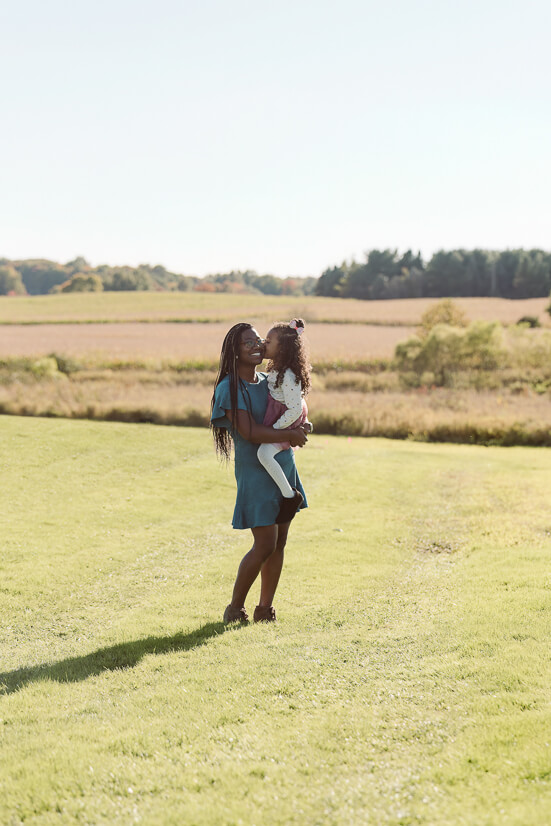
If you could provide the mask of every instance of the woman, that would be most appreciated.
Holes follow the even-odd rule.
[[[259,572],[261,576],[260,601],[254,612],[254,621],[275,621],[276,615],[272,603],[281,573],[290,520],[279,524],[277,520],[281,504],[281,495],[277,486],[257,460],[258,444],[287,441],[294,447],[303,447],[307,440],[305,429],[301,427],[283,431],[262,424],[268,400],[268,387],[265,374],[255,371],[264,359],[263,342],[254,328],[249,323],[239,323],[230,329],[223,342],[218,376],[216,380],[211,406],[211,426],[217,451],[224,458],[229,459],[233,442],[235,449],[235,474],[237,482],[237,497],[232,524],[235,529],[251,528],[253,536],[253,546],[240,563],[231,601],[224,613],[224,622],[248,622],[248,616],[244,606],[247,595]],[[293,450],[289,448],[278,453],[278,461],[292,486],[300,493],[302,501],[298,508],[307,507],[306,498],[296,470]]]

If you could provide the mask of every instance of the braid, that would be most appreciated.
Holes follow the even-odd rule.
[[[231,431],[223,427],[217,427],[211,421],[210,428],[213,434],[216,451],[220,457],[229,460],[232,447],[232,435],[235,431],[235,424],[237,420],[238,390],[240,384],[248,396],[248,390],[240,378],[238,373],[236,357],[240,343],[241,334],[248,329],[252,329],[252,324],[241,322],[234,325],[225,336],[222,346],[218,374],[214,386],[214,392],[224,377],[229,376],[230,396],[232,423]],[[215,393],[213,393],[211,404],[211,417],[214,406]]]

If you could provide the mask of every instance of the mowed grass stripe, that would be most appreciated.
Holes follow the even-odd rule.
[[[548,450],[491,449],[316,437],[296,455],[312,508],[296,518],[277,603],[279,624],[224,631],[218,621],[248,537],[228,528],[233,500],[232,472],[216,465],[205,431],[2,418],[7,479],[24,501],[12,512],[10,488],[2,489],[11,551],[4,564],[10,591],[23,590],[30,619],[25,627],[14,622],[2,628],[2,680],[8,691],[0,700],[3,729],[1,819],[38,823],[251,823],[518,823],[544,823],[549,800],[548,581],[550,472]],[[80,537],[83,543],[103,517],[102,499],[110,505],[107,534],[97,541],[87,567],[71,562],[71,547],[61,537],[81,505]],[[39,531],[47,516],[59,526],[60,552],[53,570]],[[77,618],[81,631],[58,636],[58,615]],[[80,620],[71,595],[81,579]],[[33,523],[21,543],[20,522],[25,516]],[[30,577],[31,566],[43,566],[43,576]],[[32,517],[32,503],[47,500]],[[24,547],[36,533],[32,555]],[[37,659],[37,634],[44,645]],[[103,580],[106,600],[98,599]]]
[[[18,623],[34,628],[32,664],[39,663],[52,645],[47,629],[54,629],[64,652],[77,653],[81,647],[73,638],[89,638],[91,617],[96,617],[109,642],[119,640],[127,612],[144,611],[150,594],[152,615],[159,613],[155,584],[181,601],[181,591],[195,566],[200,566],[218,543],[212,538],[224,531],[230,544],[234,540],[226,521],[208,520],[212,507],[201,512],[193,507],[194,498],[203,489],[217,462],[210,451],[210,436],[206,428],[197,439],[182,440],[175,429],[172,437],[152,426],[90,424],[76,421],[66,428],[50,420],[12,420],[1,418],[7,450],[2,474],[11,497],[5,513],[4,555],[6,596]],[[234,481],[230,469],[223,469],[218,480],[217,499],[232,507]],[[9,590],[11,581],[18,586]]]

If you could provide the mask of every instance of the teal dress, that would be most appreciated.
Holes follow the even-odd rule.
[[[257,459],[258,444],[251,443],[235,431],[232,435],[234,442],[235,464],[235,475],[237,483],[237,496],[232,524],[235,529],[242,529],[270,525],[274,524],[282,501],[282,496],[278,487]],[[268,398],[267,374],[257,371],[258,382],[254,383],[241,381],[238,393],[238,409],[249,410],[254,420],[261,425],[265,414]],[[231,409],[229,378],[227,375],[216,388],[211,421],[216,426],[231,429],[231,424],[224,411]],[[304,498],[303,508],[307,507],[306,497],[297,472],[293,448],[276,453],[276,460],[281,466],[291,486],[300,491]]]

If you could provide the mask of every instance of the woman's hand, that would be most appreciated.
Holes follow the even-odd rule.
[[[236,429],[243,438],[255,444],[270,443],[276,443],[279,441],[287,441],[294,447],[303,447],[308,440],[304,431],[303,426],[289,430],[277,430],[271,427],[256,423],[248,411],[241,410],[237,410]],[[232,420],[232,415],[230,410],[226,410],[226,415],[231,422]]]
[[[298,427],[285,431],[288,435],[288,440],[292,447],[302,447],[307,443],[308,439],[304,430],[302,427]]]

